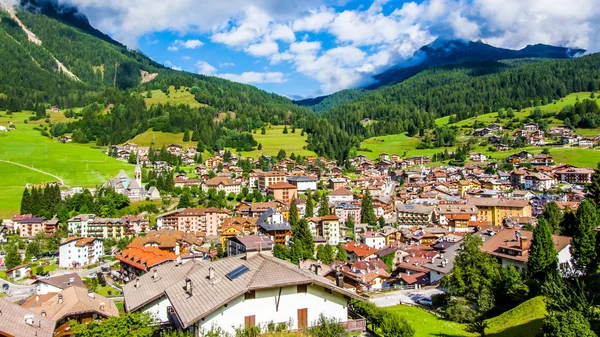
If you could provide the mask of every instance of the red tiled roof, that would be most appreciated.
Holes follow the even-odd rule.
[[[154,247],[131,247],[116,255],[115,258],[123,263],[130,265],[141,270],[146,271],[153,266],[160,264],[167,261],[173,261],[178,257],[174,253],[165,251]]]

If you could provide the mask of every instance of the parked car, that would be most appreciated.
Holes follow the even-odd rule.
[[[107,273],[105,272],[109,272],[110,268],[111,267],[106,266],[102,266],[101,269],[101,271]]]
[[[4,283],[2,286],[2,287],[4,291],[8,291],[9,287],[9,284],[8,283]]]
[[[419,304],[430,307],[434,307],[433,306],[432,302],[430,298],[420,298],[422,299],[418,299],[417,302]]]
[[[92,273],[88,275],[90,279],[91,278],[96,278],[97,277],[97,273],[95,272]]]

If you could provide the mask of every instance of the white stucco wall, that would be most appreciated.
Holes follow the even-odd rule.
[[[58,293],[62,291],[63,290],[59,288],[45,283],[39,282],[37,284],[36,290],[36,294],[39,295],[45,295],[49,293]]]
[[[157,320],[159,324],[165,324],[169,322],[167,309],[171,304],[167,297],[163,295],[163,296],[155,300],[136,311],[139,312],[143,312],[148,314]]]
[[[245,317],[254,315],[256,324],[261,327],[271,321],[278,323],[292,321],[291,329],[298,329],[298,309],[307,308],[308,323],[310,327],[322,314],[329,318],[334,318],[340,321],[347,321],[347,301],[343,295],[337,293],[329,294],[322,287],[310,285],[306,293],[297,293],[297,286],[282,288],[278,309],[276,309],[276,299],[279,294],[279,288],[256,291],[255,299],[246,300],[243,295],[229,303],[227,307],[222,307],[197,323],[197,331],[208,330],[213,326],[217,326],[229,333],[234,333],[234,327],[244,327]]]

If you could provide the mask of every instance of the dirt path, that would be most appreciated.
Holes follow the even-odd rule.
[[[63,186],[65,185],[63,179],[55,175],[38,169],[28,166],[18,163],[5,160],[0,160],[0,162],[2,162],[19,166],[38,172],[52,177],[58,180],[61,186]]]

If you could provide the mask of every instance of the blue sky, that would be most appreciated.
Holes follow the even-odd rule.
[[[372,81],[372,76],[411,56],[415,50],[439,37],[481,40],[499,47],[522,48],[528,44],[543,43],[583,48],[598,52],[600,44],[600,0],[419,0],[415,1],[393,0],[152,0],[57,0],[75,5],[88,17],[93,25],[131,48],[137,48],[157,61],[175,69],[217,76],[254,85],[265,90],[295,98],[317,96],[364,85]]]

